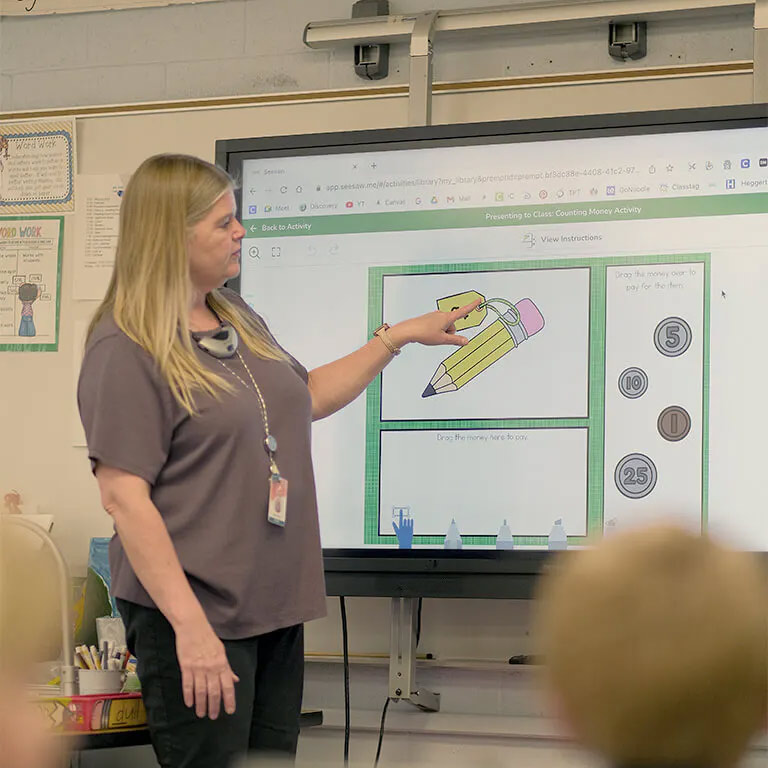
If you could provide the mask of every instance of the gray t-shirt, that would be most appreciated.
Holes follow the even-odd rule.
[[[205,366],[231,380],[233,393],[222,392],[219,400],[199,392],[195,399],[198,415],[190,416],[176,401],[149,354],[127,337],[110,317],[100,323],[89,340],[80,374],[78,400],[92,466],[102,463],[142,477],[151,485],[151,497],[161,514],[187,577],[217,635],[228,640],[249,637],[325,616],[325,594],[311,449],[311,401],[306,370],[291,357],[291,363],[261,359],[240,342],[239,349],[265,399],[271,432],[278,441],[277,460],[281,474],[288,480],[287,520],[284,529],[267,522],[269,462],[264,446],[264,428],[257,398],[247,372],[236,356],[222,361],[249,385],[248,390],[212,356],[198,349],[198,357]],[[153,608],[154,603],[137,578],[116,533],[110,544],[111,585],[114,596]],[[227,297],[246,306],[237,295],[227,291]]]

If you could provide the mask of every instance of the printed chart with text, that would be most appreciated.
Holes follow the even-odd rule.
[[[63,217],[0,217],[0,351],[28,350],[33,351],[55,351],[58,347],[58,314],[63,234]]]
[[[374,267],[369,270],[369,332],[386,319],[420,315],[426,307],[449,311],[480,299],[480,305],[455,326],[469,341],[465,346],[408,346],[396,364],[388,367],[369,389],[367,406],[365,544],[397,543],[393,530],[407,523],[414,545],[441,545],[453,529],[466,545],[493,545],[501,534],[520,546],[546,546],[555,522],[570,544],[585,544],[588,537],[635,525],[674,507],[697,526],[706,521],[707,417],[709,327],[709,254],[674,254],[637,257]]]

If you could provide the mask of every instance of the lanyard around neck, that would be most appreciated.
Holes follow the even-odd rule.
[[[270,470],[273,476],[280,476],[279,470],[276,462],[277,440],[270,432],[269,427],[268,413],[265,401],[261,391],[239,350],[237,350],[236,355],[246,371],[251,382],[253,391],[256,395],[259,403],[265,435],[264,442],[264,446],[270,461]],[[227,371],[237,378],[242,385],[250,392],[251,389],[243,378],[235,371],[225,364],[223,360],[219,358],[215,358]]]

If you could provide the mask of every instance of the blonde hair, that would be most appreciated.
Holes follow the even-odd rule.
[[[766,576],[753,555],[729,551],[710,540],[664,525],[615,536],[592,549],[567,554],[542,580],[537,603],[537,629],[550,683],[580,740],[615,764],[697,766],[704,768],[730,768],[738,761],[752,736],[766,723],[767,706],[768,598]]]
[[[200,159],[185,155],[164,154],[150,157],[133,174],[123,194],[115,266],[106,295],[90,323],[88,338],[104,315],[112,315],[119,328],[152,356],[176,399],[190,413],[194,413],[194,391],[200,390],[214,396],[231,389],[230,383],[204,366],[197,356],[187,329],[191,288],[187,247],[190,229],[206,216],[220,198],[234,187],[233,180],[221,169]],[[208,304],[221,320],[232,325],[248,348],[264,359],[286,360],[286,356],[254,317],[230,301],[217,289],[206,296]]]

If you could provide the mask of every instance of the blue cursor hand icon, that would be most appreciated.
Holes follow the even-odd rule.
[[[405,549],[409,549],[412,547],[413,537],[413,527],[414,523],[413,519],[404,519],[403,512],[401,509],[399,515],[399,525],[393,521],[393,528],[397,536],[399,548]]]

